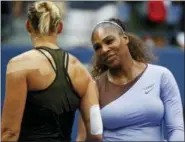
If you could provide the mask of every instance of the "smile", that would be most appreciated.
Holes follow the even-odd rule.
[[[111,62],[109,61],[112,61],[116,56],[115,55],[111,55],[107,57],[106,56],[105,61]]]

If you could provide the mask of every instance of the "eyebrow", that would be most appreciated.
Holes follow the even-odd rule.
[[[110,35],[108,36],[107,36],[101,41],[105,42],[107,40],[115,38],[114,36]],[[99,42],[95,43],[95,44],[99,44],[97,43]]]
[[[106,37],[102,40],[105,42],[107,40],[115,38],[114,36],[110,35]]]
[[[107,40],[115,38],[114,36],[110,35],[106,36],[103,40],[104,43],[106,40]],[[93,44],[94,46],[99,45],[99,42],[97,42]]]

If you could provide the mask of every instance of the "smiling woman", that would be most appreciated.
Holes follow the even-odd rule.
[[[98,86],[99,96],[99,100],[104,128],[103,135],[103,141],[164,141],[162,127],[162,123],[164,120],[166,127],[166,131],[168,134],[167,141],[184,141],[184,126],[182,104],[178,87],[175,79],[172,73],[167,68],[149,63],[154,57],[152,53],[142,42],[137,36],[127,33],[123,22],[118,19],[109,19],[111,20],[101,22],[97,24],[92,33],[92,42],[95,52],[95,59],[93,71],[93,76],[94,76]],[[85,137],[83,124],[80,117],[79,122],[79,131],[77,140],[83,141]]]
[[[92,40],[93,46],[97,54],[95,55],[94,62],[94,71],[93,69],[92,74],[95,78],[96,77],[100,75],[107,70],[109,65],[110,66],[114,64],[107,64],[105,59],[108,59],[108,56],[115,55],[114,57],[119,54],[128,60],[128,58],[132,58],[136,61],[146,63],[150,62],[155,59],[154,55],[152,53],[149,48],[146,48],[141,40],[137,36],[130,33],[126,33],[125,31],[125,27],[124,23],[123,23],[117,19],[111,19],[108,21],[104,21],[97,24],[92,33]],[[115,66],[119,66],[120,62],[120,61],[115,64]],[[112,51],[116,51],[114,52],[110,52],[109,47]],[[128,47],[126,49],[125,45],[127,45],[128,43]],[[120,36],[124,38],[120,39]],[[103,50],[98,50],[101,48]],[[102,54],[101,55],[101,56],[98,55]],[[103,60],[103,65],[102,63]]]

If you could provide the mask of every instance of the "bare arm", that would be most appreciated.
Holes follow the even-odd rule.
[[[26,75],[25,75],[24,71],[18,71],[17,68],[17,64],[12,61],[11,63],[10,61],[7,67],[6,78],[6,91],[5,98],[2,115],[2,120],[1,135],[2,141],[17,141],[19,136],[22,119],[25,106],[27,91]]]
[[[78,121],[78,128],[76,141],[85,141],[86,137],[86,129],[84,123],[84,122],[80,113],[79,112]],[[97,95],[99,95],[98,92]],[[99,98],[99,96],[96,97]]]
[[[81,116],[81,114],[79,114],[78,121],[78,129],[76,141],[85,141],[86,137],[86,130],[83,120]]]
[[[98,101],[97,94],[96,96],[97,91],[95,82],[93,81],[89,83],[88,88],[86,93],[82,98],[81,102],[80,111],[84,124],[86,128],[86,140],[90,140],[92,139],[97,140],[95,141],[101,140],[102,134],[102,130],[99,129],[102,129],[102,122],[100,112]],[[98,106],[98,112],[92,112],[93,107],[95,107]],[[98,131],[101,131],[101,133],[97,133],[99,132]],[[99,117],[97,120],[96,117]],[[94,130],[95,129],[96,129],[98,130]],[[96,131],[97,131],[98,132],[94,132]],[[93,128],[94,127],[96,128]]]
[[[74,69],[73,70],[74,73],[72,77],[72,82],[74,86],[76,91],[77,91],[81,98],[80,108],[80,112],[85,125],[86,134],[87,134],[86,140],[89,141],[93,140],[94,141],[101,141],[102,137],[102,132],[103,130],[102,123],[99,106],[98,97],[98,93],[95,81],[92,78],[89,73],[82,64],[78,61],[74,61],[74,64],[68,66]]]

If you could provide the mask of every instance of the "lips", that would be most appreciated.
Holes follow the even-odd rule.
[[[115,55],[113,54],[114,55],[109,55],[104,58],[104,61],[109,61],[113,59]]]

